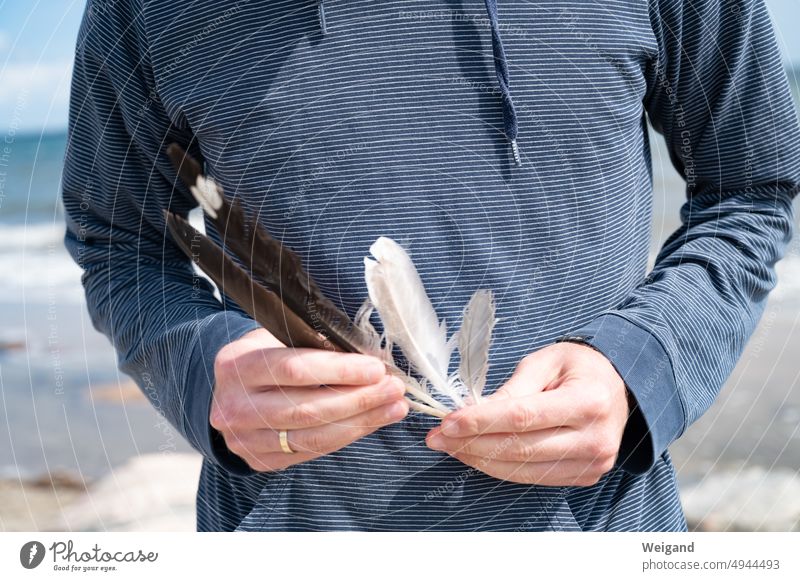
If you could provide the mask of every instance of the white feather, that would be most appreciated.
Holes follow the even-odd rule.
[[[457,376],[448,377],[448,367],[455,343],[447,340],[446,323],[440,321],[426,293],[421,279],[409,256],[399,244],[387,237],[380,237],[369,249],[376,260],[365,257],[365,276],[370,298],[381,318],[387,339],[398,345],[413,369],[423,376],[436,391],[450,398],[457,407],[464,407],[463,399],[457,388]]]
[[[223,199],[220,192],[219,187],[212,178],[198,175],[195,184],[190,186],[190,191],[203,210],[213,218],[217,218],[217,211],[222,207]]]
[[[467,386],[474,404],[479,402],[485,386],[489,363],[489,352],[493,328],[497,320],[495,316],[495,306],[492,292],[488,290],[478,290],[472,296],[464,311],[461,328],[458,333],[460,361],[459,370],[459,378]]]
[[[421,401],[417,401],[407,398],[411,407],[419,411],[439,417],[443,417],[451,410],[430,396],[425,388],[416,379],[397,368],[394,363],[392,353],[392,342],[386,337],[385,333],[379,335],[370,321],[371,314],[374,310],[374,306],[368,297],[356,313],[353,324],[371,337],[371,351],[386,363],[391,373],[401,378],[405,383],[407,392]]]
[[[385,333],[379,335],[370,321],[371,314],[376,309],[368,297],[362,304],[356,314],[353,321],[354,326],[362,330],[370,338],[370,350],[387,363],[393,363],[392,352],[392,344],[391,340],[387,339]]]

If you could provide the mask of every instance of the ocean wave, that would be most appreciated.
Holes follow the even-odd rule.
[[[0,299],[6,303],[50,302],[57,298],[59,302],[80,302],[85,299],[81,282],[81,270],[68,253],[63,243],[65,228],[64,222],[36,222],[31,224],[0,225]],[[198,229],[203,230],[202,214],[198,212],[191,212],[189,221]]]
[[[24,225],[0,226],[0,297],[6,302],[49,301],[56,295],[60,301],[83,301],[83,292],[80,280],[81,270],[70,257],[63,244],[64,224],[47,222]],[[798,251],[793,250],[777,264],[778,283],[771,295],[771,300],[785,302],[800,302],[800,246]],[[197,229],[203,229],[202,218],[198,212],[192,212],[189,219]]]
[[[57,296],[60,301],[78,302],[84,298],[80,280],[81,270],[70,257],[63,244],[65,228],[63,223],[35,223],[19,225],[3,225],[0,230],[0,294],[4,302],[18,303],[48,301]]]
[[[58,222],[40,222],[29,224],[0,224],[0,252],[4,253],[21,251],[35,251],[63,245],[63,239],[65,232],[65,224]]]
[[[796,254],[789,254],[777,264],[776,268],[778,279],[778,283],[771,295],[771,300],[788,301],[792,300],[800,303],[800,255]]]

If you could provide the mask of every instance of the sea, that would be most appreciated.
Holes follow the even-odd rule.
[[[59,472],[90,481],[134,456],[151,452],[170,453],[190,450],[178,433],[141,398],[130,397],[129,380],[117,370],[116,354],[108,340],[93,328],[84,301],[80,270],[63,247],[65,227],[60,195],[60,181],[67,136],[65,132],[31,135],[13,135],[0,168],[0,478],[25,479]]]
[[[92,480],[133,456],[150,452],[171,453],[190,449],[177,433],[144,400],[122,397],[127,379],[117,369],[116,355],[108,340],[93,328],[84,303],[80,271],[63,247],[64,219],[60,198],[60,181],[67,136],[65,132],[30,135],[7,134],[8,153],[0,163],[0,478],[23,478],[62,471]],[[800,310],[800,235],[793,243],[786,258],[779,265],[779,284],[770,301],[787,331],[762,337],[761,354],[784,353],[769,360],[760,355],[762,366],[784,369],[786,388],[798,381],[795,359],[785,352],[787,336],[797,337],[800,327],[794,332]],[[662,241],[679,225],[679,209],[683,201],[683,180],[672,168],[660,137],[651,137],[654,174],[653,257]],[[800,72],[791,74],[795,98],[800,97]],[[787,427],[787,439],[797,432],[797,422]]]

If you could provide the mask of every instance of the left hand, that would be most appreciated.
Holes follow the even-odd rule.
[[[556,343],[524,357],[507,383],[476,405],[469,405],[450,414],[427,435],[427,443],[430,448],[443,451],[490,476],[511,482],[552,486],[591,486],[614,466],[629,413],[626,385],[606,357],[590,347],[574,343]]]

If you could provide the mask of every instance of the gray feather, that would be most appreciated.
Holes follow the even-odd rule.
[[[464,311],[462,325],[458,333],[458,346],[460,357],[459,378],[467,387],[474,403],[478,403],[485,387],[489,363],[489,353],[492,337],[492,332],[496,322],[495,313],[495,306],[492,292],[488,290],[478,290],[472,296]]]

